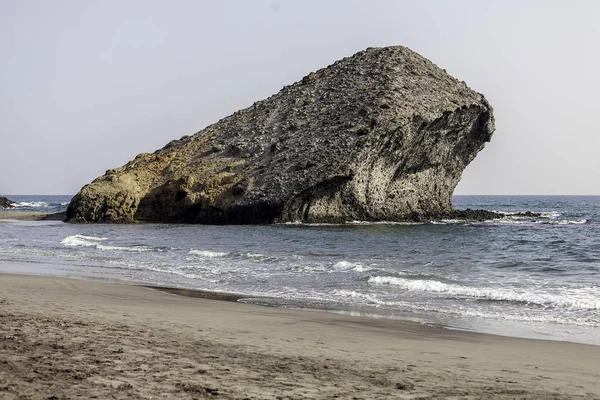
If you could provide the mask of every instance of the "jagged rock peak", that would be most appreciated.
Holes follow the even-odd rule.
[[[418,54],[405,47],[370,48],[310,74],[272,96],[211,125],[196,134],[172,141],[152,154],[143,153],[122,167],[108,171],[83,188],[73,199],[67,210],[67,219],[74,222],[118,222],[151,221],[205,223],[269,223],[278,221],[339,222],[354,220],[411,220],[452,212],[451,197],[464,169],[491,138],[494,128],[492,108],[483,96]]]
[[[0,197],[0,208],[13,208],[15,203],[11,200],[5,197],[1,196]]]

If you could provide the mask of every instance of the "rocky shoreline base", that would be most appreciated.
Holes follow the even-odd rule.
[[[482,221],[499,220],[507,217],[506,214],[494,211],[465,209],[466,210],[454,210],[450,212],[431,215],[423,215],[415,213],[406,220],[401,222],[421,222],[425,223],[435,221],[451,220],[460,221]],[[63,212],[57,213],[30,212],[0,211],[0,220],[42,220],[65,221],[67,215]],[[513,213],[510,217],[544,218],[541,213],[526,211],[528,212]]]

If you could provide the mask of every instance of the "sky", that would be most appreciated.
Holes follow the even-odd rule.
[[[172,140],[198,131],[237,110],[265,98],[313,71],[366,48],[404,44],[485,95],[494,108],[497,129],[490,143],[466,169],[455,194],[600,194],[600,1],[421,0],[408,1],[298,0],[294,1],[108,0],[0,0],[0,194],[73,194],[108,169],[121,166],[141,152],[152,152]]]

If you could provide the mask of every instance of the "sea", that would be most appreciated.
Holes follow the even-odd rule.
[[[267,306],[317,310],[376,318],[402,319],[446,328],[521,337],[578,342],[600,345],[600,196],[454,196],[453,201],[456,209],[484,209],[502,212],[505,218],[478,222],[450,220],[417,223],[355,222],[343,224],[283,224],[248,226],[217,226],[170,224],[91,225],[69,224],[58,221],[0,220],[0,272],[68,277],[78,279],[194,289],[240,294],[243,302]],[[71,196],[8,196],[18,204],[12,212],[32,211],[57,212],[65,210]],[[522,217],[515,214],[525,211],[541,213],[540,217]]]

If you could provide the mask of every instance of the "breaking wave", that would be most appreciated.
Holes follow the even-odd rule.
[[[432,280],[411,280],[397,277],[381,276],[373,276],[369,278],[368,283],[393,285],[409,291],[444,293],[449,295],[497,301],[506,301],[540,305],[541,306],[556,306],[586,310],[600,310],[600,290],[596,288],[582,288],[565,290],[561,293],[534,292],[530,290],[520,290],[512,288],[480,288],[449,284]]]
[[[32,208],[43,208],[48,207],[49,203],[42,201],[38,201],[40,202],[19,202],[15,204],[14,205],[15,208],[25,208],[23,207]]]
[[[224,257],[230,254],[231,253],[225,252],[220,252],[208,250],[204,250],[192,249],[188,252],[189,255],[193,255],[208,258],[215,258]]]
[[[362,263],[357,263],[345,261],[341,261],[336,263],[332,266],[333,270],[338,271],[346,271],[363,272],[367,272],[372,270],[372,268],[367,267],[361,264]]]
[[[108,238],[81,235],[76,235],[66,236],[61,242],[64,246],[75,247],[93,247],[100,250],[113,251],[145,252],[150,251],[165,251],[165,249],[152,247],[143,245],[121,246],[116,246],[103,244]]]

